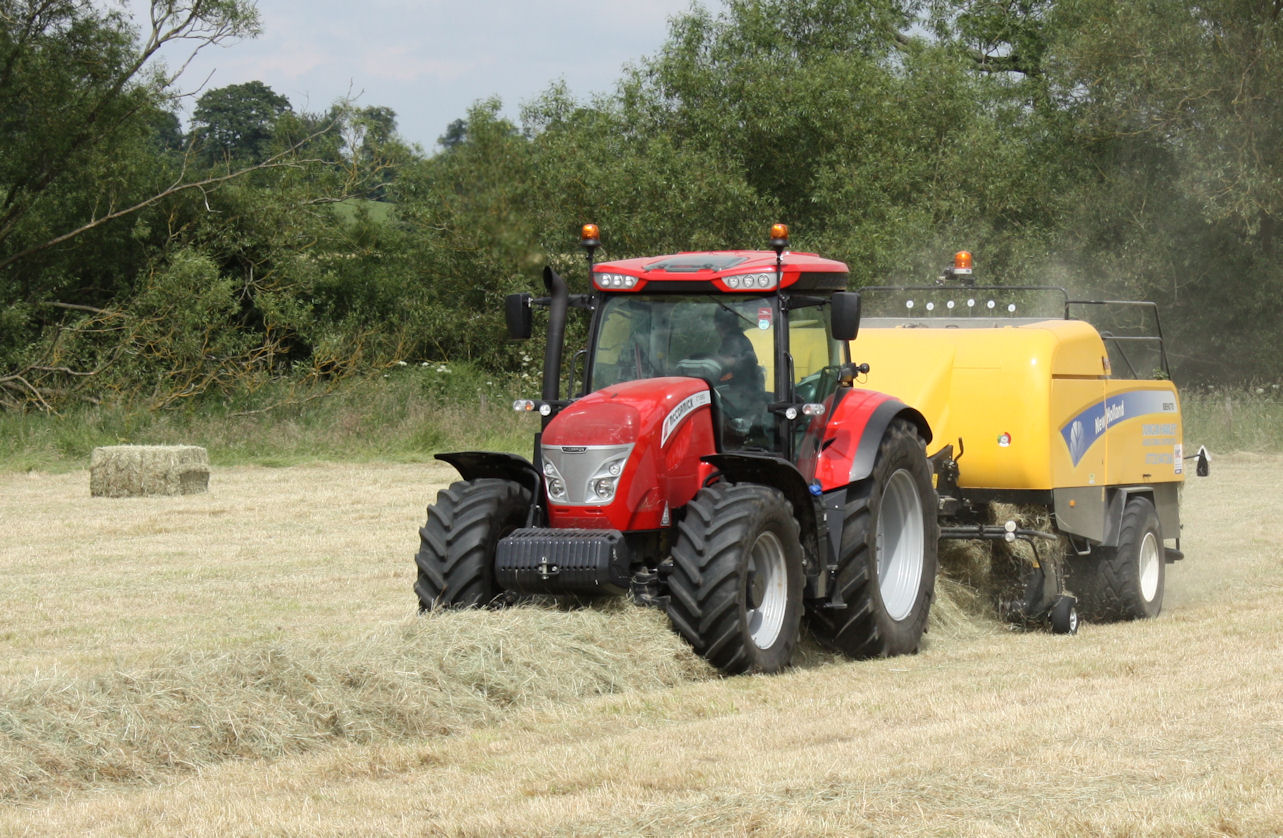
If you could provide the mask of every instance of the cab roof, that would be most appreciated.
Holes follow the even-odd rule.
[[[782,281],[777,285],[777,257],[774,251],[731,250],[724,251],[689,252],[598,263],[593,270],[593,285],[599,290],[613,293],[662,292],[682,293],[749,292],[761,293],[784,289],[796,291],[829,292],[846,289],[849,273],[848,267],[842,262],[823,258],[813,253],[785,252],[782,257]]]

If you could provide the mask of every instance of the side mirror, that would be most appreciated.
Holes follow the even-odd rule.
[[[532,295],[528,293],[509,294],[505,301],[505,316],[508,333],[510,338],[518,340],[530,339],[532,332]]]
[[[834,338],[845,341],[850,341],[855,339],[858,333],[861,316],[861,298],[858,292],[839,291],[834,294],[831,301],[831,327]]]

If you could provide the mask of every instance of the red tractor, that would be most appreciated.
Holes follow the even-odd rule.
[[[864,366],[852,362],[849,347],[859,328],[860,296],[845,290],[849,269],[839,262],[788,250],[788,228],[775,225],[769,251],[696,252],[594,264],[598,228],[585,224],[583,235],[593,292],[573,296],[562,277],[545,268],[546,297],[511,295],[505,313],[512,338],[530,337],[533,305],[549,307],[542,399],[518,401],[515,406],[543,416],[531,460],[503,452],[440,453],[463,477],[438,495],[421,533],[416,591],[422,609],[489,605],[521,595],[631,594],[636,602],[664,607],[673,627],[705,658],[725,673],[780,671],[790,663],[805,618],[814,637],[853,658],[898,655],[918,650],[934,592],[939,532],[932,466],[924,451],[932,433],[920,412],[885,394],[853,387]],[[570,308],[585,310],[591,318],[580,387],[560,396],[565,325]]]

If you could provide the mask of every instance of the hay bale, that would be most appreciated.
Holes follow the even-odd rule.
[[[208,490],[209,464],[206,448],[196,446],[160,446],[121,445],[94,448],[91,456],[90,473],[90,493],[96,497],[125,497],[159,495],[181,495],[203,493]]]

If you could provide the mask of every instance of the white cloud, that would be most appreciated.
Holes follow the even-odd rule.
[[[359,66],[362,76],[374,80],[384,79],[398,82],[426,81],[442,83],[458,81],[476,73],[479,63],[465,60],[443,59],[423,56],[419,50],[407,45],[368,48],[360,57]]]
[[[655,53],[667,37],[669,17],[687,10],[691,0],[652,0],[648,2],[604,3],[599,0],[475,0],[468,2],[395,0],[259,0],[262,36],[226,48],[202,50],[185,77],[192,87],[212,73],[207,89],[258,79],[289,98],[296,109],[320,111],[349,94],[359,94],[361,104],[389,106],[396,111],[402,135],[429,148],[446,127],[476,101],[498,94],[510,114],[559,79],[577,96],[612,90],[623,66]],[[129,0],[138,20],[145,12],[147,0]]]

